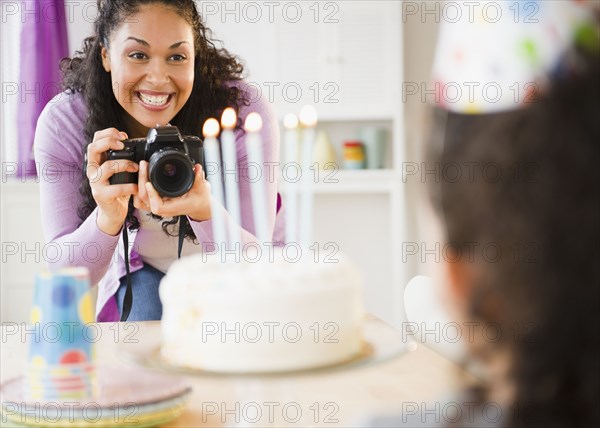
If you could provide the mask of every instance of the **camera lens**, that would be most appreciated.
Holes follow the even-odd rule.
[[[174,177],[177,171],[177,167],[175,164],[171,163],[165,163],[167,164],[163,165],[162,174],[167,177]]]
[[[191,188],[194,182],[194,165],[188,156],[178,149],[162,149],[151,155],[149,162],[149,180],[160,195],[164,197],[178,197],[188,192]]]

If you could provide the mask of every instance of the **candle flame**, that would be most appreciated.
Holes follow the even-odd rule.
[[[261,130],[262,126],[262,120],[261,116],[257,113],[252,112],[248,115],[245,121],[245,130],[248,132],[257,132]]]
[[[293,129],[297,127],[298,125],[298,120],[297,116],[291,113],[288,113],[284,118],[284,127],[287,129]]]
[[[203,130],[202,131],[205,138],[215,137],[218,135],[219,131],[219,124],[217,120],[213,118],[208,118],[210,119],[207,119],[203,126]]]
[[[314,107],[310,105],[305,105],[302,109],[300,113],[300,121],[303,126],[308,127],[315,127],[317,123],[317,113]]]
[[[233,129],[235,126],[237,118],[234,108],[229,107],[224,110],[224,111],[221,118],[221,126],[225,129]]]

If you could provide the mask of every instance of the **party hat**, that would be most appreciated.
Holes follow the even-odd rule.
[[[594,17],[594,6],[591,2],[571,1],[532,1],[452,2],[444,4],[434,64],[432,77],[435,88],[435,103],[445,109],[456,112],[470,114],[490,113],[513,109],[536,100],[550,81],[558,74],[570,74],[577,61],[571,61],[565,67],[565,55],[575,44],[587,51],[598,51],[600,45],[598,24]]]

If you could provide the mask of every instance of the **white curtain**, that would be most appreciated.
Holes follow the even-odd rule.
[[[17,149],[18,133],[16,127],[19,101],[21,96],[21,88],[19,82],[20,48],[21,21],[19,13],[12,15],[3,15],[3,21],[0,27],[0,40],[1,44],[0,55],[1,96],[0,109],[0,160],[2,164],[3,182],[5,169],[8,163],[18,163],[18,153]]]

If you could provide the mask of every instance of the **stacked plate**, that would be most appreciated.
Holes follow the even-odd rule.
[[[95,372],[94,396],[88,397],[65,396],[71,394],[70,390],[82,391],[81,380],[69,381],[59,380],[76,386],[69,388],[60,386],[51,388],[58,394],[65,394],[62,398],[54,397],[33,398],[25,395],[26,387],[31,381],[29,374],[6,382],[0,386],[0,390],[3,426],[8,422],[14,426],[65,427],[85,427],[89,426],[116,427],[143,427],[163,424],[179,416],[186,406],[192,389],[181,378],[133,367],[115,366],[98,366]],[[53,385],[59,381],[55,379],[49,382]],[[46,393],[52,389],[45,388]]]

